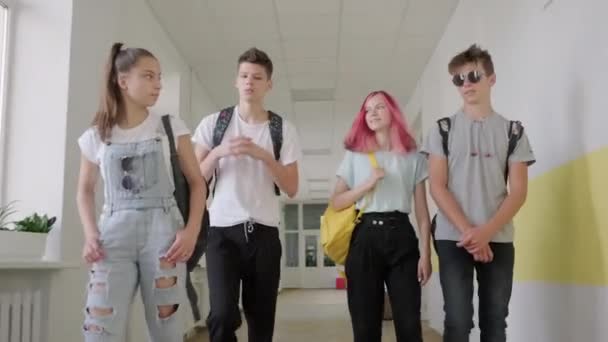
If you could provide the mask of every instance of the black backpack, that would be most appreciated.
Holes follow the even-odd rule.
[[[269,127],[271,139],[272,141],[275,160],[280,160],[280,153],[283,142],[283,121],[282,117],[269,110]],[[234,106],[231,106],[220,111],[213,132],[213,144],[212,149],[220,145],[234,113]],[[212,192],[215,193],[215,185],[217,184],[218,174],[216,168],[213,178],[209,180],[210,183],[214,177],[215,180]],[[278,197],[280,194],[280,188],[275,184],[274,187],[275,193]]]
[[[186,223],[189,217],[190,203],[190,187],[181,169],[179,162],[179,158],[175,146],[175,139],[170,121],[170,114],[162,115],[162,121],[168,140],[170,152],[170,157],[174,183],[175,188],[174,195],[177,205],[185,223]],[[209,225],[209,212],[205,209],[200,229],[194,249],[192,254],[186,263],[187,272],[186,277],[186,286],[187,294],[195,321],[201,320],[201,315],[198,306],[198,296],[191,279],[190,274],[195,268],[206,249],[206,243]],[[207,198],[208,196],[208,187],[206,183],[207,189]]]
[[[175,147],[175,140],[170,121],[170,114],[162,116],[162,122],[169,142],[171,166],[172,167],[175,190],[174,195],[177,205],[185,223],[186,223],[189,217],[190,203],[190,187],[181,169],[179,162],[179,157]],[[201,227],[193,253],[187,263],[187,268],[189,272],[194,268],[204,253],[206,236],[209,225],[209,215],[206,209],[205,210]]]
[[[509,164],[508,159],[514,151],[520,138],[523,136],[524,128],[520,121],[510,121],[508,135],[508,146],[504,176],[506,181],[508,178]],[[446,158],[449,158],[449,150],[448,146],[449,140],[449,132],[451,128],[451,117],[445,117],[438,120],[437,122],[442,141],[442,148]],[[434,240],[436,225],[436,219],[437,215],[435,214],[431,222],[431,232]]]

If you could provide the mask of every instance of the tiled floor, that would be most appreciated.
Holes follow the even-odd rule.
[[[274,341],[279,342],[298,342],[302,341],[311,342],[352,342],[352,332],[346,302],[346,292],[334,290],[290,290],[280,293],[278,305]],[[383,342],[396,342],[392,321],[383,321]],[[441,337],[423,324],[424,342],[441,342]],[[208,342],[206,330],[191,338],[187,342]],[[239,330],[237,334],[239,341],[246,341],[246,329],[243,325]]]

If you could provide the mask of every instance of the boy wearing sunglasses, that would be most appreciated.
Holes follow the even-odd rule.
[[[476,45],[472,45],[466,50],[453,57],[448,66],[452,80],[463,100],[463,107],[454,115],[441,119],[432,127],[422,150],[429,158],[430,192],[438,208],[433,229],[436,249],[439,259],[439,274],[445,305],[444,342],[456,342],[469,341],[470,330],[473,326],[473,276],[477,272],[479,304],[479,327],[481,331],[481,342],[493,342],[506,341],[506,320],[512,288],[514,260],[513,229],[512,219],[525,202],[528,184],[528,166],[534,163],[535,158],[521,123],[509,120],[494,111],[491,102],[491,90],[496,81],[493,63],[490,54]]]

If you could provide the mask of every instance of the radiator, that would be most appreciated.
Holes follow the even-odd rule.
[[[32,291],[17,291],[6,293],[0,293],[0,342],[41,342],[41,330],[42,298],[40,290]]]

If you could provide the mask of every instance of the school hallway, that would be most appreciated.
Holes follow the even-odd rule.
[[[143,48],[153,54],[161,69],[138,79],[161,81],[163,89],[150,92],[149,118],[170,114],[190,132],[197,132],[202,120],[238,104],[240,96],[252,96],[251,89],[235,88],[244,75],[238,72],[238,57],[252,46],[266,52],[273,63],[270,88],[266,82],[255,102],[264,97],[263,109],[277,113],[288,123],[274,139],[264,126],[243,121],[241,136],[264,138],[269,154],[282,143],[280,160],[298,154],[298,192],[292,197],[282,193],[276,212],[256,189],[266,180],[265,193],[275,202],[271,177],[253,178],[245,167],[221,175],[218,179],[235,179],[234,186],[217,187],[238,190],[238,202],[256,206],[246,212],[254,222],[264,209],[277,225],[281,244],[280,287],[274,342],[353,342],[344,286],[343,269],[324,254],[320,221],[336,188],[336,175],[346,155],[345,142],[356,116],[369,111],[364,101],[369,92],[383,90],[392,95],[417,146],[444,132],[437,120],[463,113],[463,95],[476,97],[487,91],[462,93],[463,86],[490,78],[492,113],[519,123],[528,140],[536,162],[528,168],[525,202],[514,218],[514,263],[505,342],[608,342],[608,133],[608,91],[608,0],[196,0],[184,1],[154,0],[0,0],[0,342],[83,342],[88,289],[124,292],[131,289],[92,281],[96,277],[82,256],[87,236],[76,199],[78,192],[90,199],[92,190],[83,191],[84,178],[97,174],[94,196],[95,222],[112,222],[104,212],[104,175],[121,175],[120,190],[129,193],[133,182],[155,188],[165,170],[141,172],[163,160],[172,175],[170,148],[137,155],[136,164],[125,158],[107,172],[85,161],[100,165],[102,153],[113,141],[83,140],[97,152],[84,155],[79,140],[91,127],[97,109],[113,108],[100,100],[102,90],[114,89],[117,56],[128,49]],[[431,250],[433,273],[421,292],[424,342],[440,341],[444,328],[444,303],[437,254]],[[502,188],[504,141],[497,138],[480,147],[479,139],[464,140],[471,150],[450,155],[470,159],[501,171],[496,181],[467,172],[467,183],[448,181],[466,186],[467,197],[475,197],[466,184],[499,184]],[[124,319],[109,322],[107,332],[127,323],[127,342],[148,342],[146,321],[139,291],[131,309],[107,308]],[[474,43],[487,50],[493,61],[492,73],[449,73],[449,61]],[[207,341],[206,330],[187,336],[196,326],[189,301],[177,296],[177,340]],[[209,286],[205,256],[191,274],[202,316],[209,312]],[[154,138],[166,145],[163,127],[129,121],[117,138]],[[472,342],[480,342],[478,287],[474,288]],[[395,341],[393,321],[383,321],[383,342]],[[484,132],[485,119],[466,121],[471,132]],[[428,210],[431,216],[438,212],[427,183]],[[244,317],[238,341],[248,341]],[[413,207],[408,218],[415,229],[419,227]],[[265,163],[255,162],[260,175],[267,175]],[[114,42],[125,43],[121,50],[109,53]],[[80,172],[84,164],[99,172]],[[464,127],[455,121],[449,127],[459,130]],[[247,227],[242,230],[247,242],[250,237]],[[475,200],[475,209],[488,202]],[[110,56],[114,67],[104,68]]]
[[[315,289],[307,290],[299,289],[297,290],[284,290],[279,297],[275,330],[274,341],[279,342],[307,342],[311,341],[322,342],[349,342],[353,340],[351,327],[346,300],[346,291],[340,290],[325,289],[321,290]],[[396,341],[394,333],[393,321],[383,321],[383,342],[391,342]],[[423,322],[423,333],[425,342],[441,342],[440,336]],[[207,330],[204,330],[186,340],[188,342],[208,342]],[[247,341],[247,332],[245,320],[244,324],[238,331],[237,336],[240,341]]]

